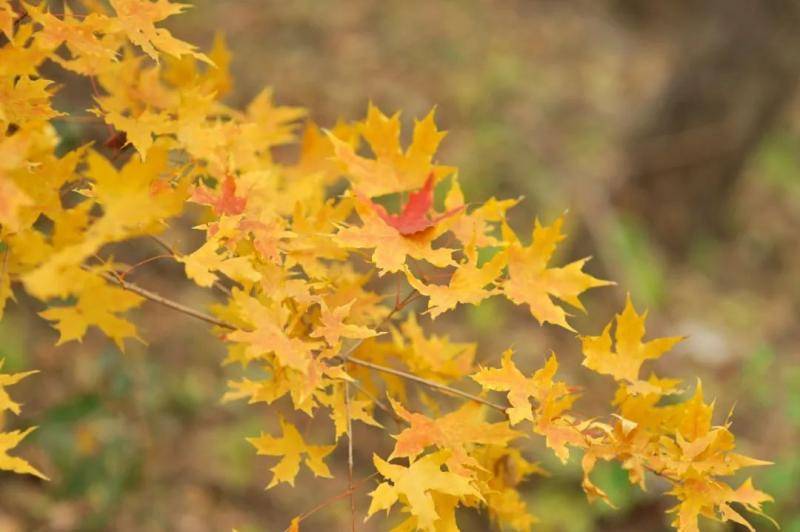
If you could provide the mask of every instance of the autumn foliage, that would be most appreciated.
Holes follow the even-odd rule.
[[[39,314],[59,332],[58,344],[81,339],[94,326],[124,350],[125,342],[143,340],[125,313],[146,303],[150,312],[178,311],[203,320],[227,348],[226,364],[242,367],[242,378],[230,382],[225,399],[268,404],[282,431],[255,435],[247,441],[272,463],[269,487],[294,481],[302,467],[323,478],[332,476],[325,459],[339,445],[353,446],[352,423],[364,423],[395,444],[390,456],[373,456],[376,477],[367,519],[385,511],[402,517],[398,530],[456,530],[456,508],[485,510],[502,529],[527,530],[535,523],[517,489],[527,478],[544,472],[526,456],[526,441],[539,437],[562,462],[578,456],[584,469],[583,488],[590,499],[608,499],[591,478],[597,461],[617,461],[643,490],[649,475],[658,475],[671,485],[673,525],[681,531],[698,530],[698,516],[750,526],[741,510],[758,513],[769,498],[749,481],[732,487],[724,477],[765,462],[736,453],[729,416],[717,421],[699,383],[684,383],[648,372],[643,365],[666,354],[681,337],[645,339],[645,316],[630,301],[598,335],[580,334],[575,340],[587,369],[616,382],[617,390],[603,419],[580,415],[578,390],[558,377],[559,357],[552,352],[532,375],[517,368],[518,355],[509,348],[495,365],[477,365],[475,346],[425,332],[415,314],[406,312],[411,301],[426,300],[425,313],[434,319],[460,306],[499,296],[527,309],[535,323],[572,330],[570,311],[585,311],[580,298],[585,291],[611,284],[585,272],[586,259],[561,265],[554,257],[563,235],[563,216],[544,224],[534,219],[529,235],[513,230],[506,217],[518,199],[492,199],[477,205],[463,196],[455,168],[439,164],[434,156],[445,133],[437,128],[433,111],[414,124],[410,145],[402,146],[400,114],[387,115],[371,104],[364,119],[325,130],[305,119],[305,110],[276,105],[266,89],[241,111],[220,101],[230,88],[229,53],[220,37],[207,55],[156,25],[187,7],[165,0],[74,1],[73,11],[50,13],[43,4],[0,0],[0,236],[2,240],[0,309],[21,289],[47,307]],[[196,227],[205,237],[197,250],[169,250],[192,283],[221,293],[224,302],[207,310],[191,309],[127,281],[130,266],[115,261],[105,246],[139,237],[158,237],[176,217],[202,211]],[[90,82],[94,105],[86,112],[64,113],[52,102],[59,89],[40,73],[51,62]],[[107,140],[63,150],[53,122],[79,117],[100,121],[107,127]],[[0,433],[0,469],[45,476],[23,459],[8,454],[32,429]],[[309,442],[290,421],[292,409],[330,421],[329,439]],[[33,372],[0,375],[0,411],[20,412],[4,389]],[[464,400],[456,410],[428,408],[441,393]],[[275,156],[274,148],[295,143],[299,155],[293,163]],[[397,420],[397,432],[382,426],[389,419]]]

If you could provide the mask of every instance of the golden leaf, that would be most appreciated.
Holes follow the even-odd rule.
[[[472,496],[482,501],[483,498],[468,478],[449,471],[442,471],[442,466],[446,459],[446,453],[439,452],[424,456],[418,460],[412,461],[408,467],[393,464],[383,460],[378,455],[373,455],[373,463],[382,476],[390,482],[382,482],[374,491],[369,494],[372,500],[366,518],[381,510],[388,510],[398,502],[404,504],[416,519],[418,528],[422,530],[435,530],[435,523],[441,516],[437,513],[434,495],[438,493],[457,497]]]
[[[601,374],[612,376],[616,381],[624,381],[635,386],[629,386],[628,390],[633,393],[658,392],[660,388],[639,379],[640,368],[644,361],[658,358],[680,341],[683,337],[667,337],[643,342],[647,312],[638,315],[628,294],[624,310],[616,316],[615,345],[613,350],[610,332],[613,323],[609,323],[604,329],[600,336],[581,336],[584,358],[583,365]]]
[[[516,304],[527,304],[533,316],[541,323],[549,322],[574,331],[566,319],[567,315],[563,308],[554,303],[553,297],[565,302],[580,310],[584,310],[578,296],[588,289],[608,285],[613,283],[598,279],[582,271],[583,266],[588,259],[582,259],[561,267],[547,267],[558,243],[565,238],[561,231],[563,216],[557,219],[552,225],[544,227],[536,219],[530,246],[523,246],[508,225],[504,221],[502,227],[505,240],[509,242],[508,255],[508,280],[503,283],[503,290],[507,298]]]
[[[273,477],[266,489],[271,488],[281,482],[286,482],[293,486],[295,478],[299,471],[301,460],[318,477],[331,478],[331,473],[323,459],[334,450],[335,445],[325,446],[308,445],[304,440],[294,425],[281,418],[280,423],[283,435],[279,438],[261,433],[260,437],[246,438],[257,450],[257,455],[276,456],[281,457],[280,461],[272,467]]]
[[[438,179],[450,173],[453,168],[431,164],[433,157],[445,133],[436,128],[433,109],[422,121],[416,121],[412,141],[404,152],[399,144],[400,126],[399,113],[389,117],[385,115],[375,106],[370,103],[365,121],[359,124],[361,134],[367,141],[376,159],[371,159],[359,156],[352,144],[330,132],[329,137],[334,146],[336,157],[346,166],[346,175],[351,181],[354,190],[367,197],[372,197],[420,188],[432,171]]]

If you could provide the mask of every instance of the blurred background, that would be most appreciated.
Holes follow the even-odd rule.
[[[370,99],[388,113],[401,109],[406,127],[436,105],[439,126],[449,130],[438,160],[458,166],[468,199],[526,196],[511,221],[521,229],[536,215],[547,223],[566,209],[570,210],[563,260],[594,255],[588,271],[619,282],[615,288],[592,291],[585,300],[592,318],[577,316],[576,329],[596,335],[631,291],[637,308],[650,308],[649,335],[688,335],[688,339],[655,366],[660,374],[703,381],[707,399],[717,398],[716,423],[736,405],[733,428],[742,452],[777,462],[777,467],[751,471],[757,483],[777,499],[767,510],[789,531],[800,531],[800,215],[800,102],[796,96],[800,62],[800,2],[789,0],[692,0],[448,1],[444,0],[322,1],[201,0],[167,25],[179,36],[208,50],[217,31],[223,32],[231,50],[235,86],[227,101],[244,106],[263,86],[272,86],[279,103],[305,106],[321,125],[361,118]],[[286,485],[264,492],[273,461],[258,457],[244,438],[278,426],[268,408],[219,403],[227,379],[238,375],[236,368],[220,368],[224,350],[203,324],[147,304],[133,316],[149,345],[131,345],[124,355],[98,333],[55,349],[56,332],[35,316],[38,305],[22,296],[0,324],[0,354],[9,370],[42,370],[10,390],[25,405],[19,426],[40,425],[22,448],[26,457],[53,480],[45,484],[28,477],[0,475],[0,531],[54,530],[283,530],[292,518],[346,489],[345,449],[332,455],[335,480],[316,480],[302,472],[294,489]],[[600,467],[596,476],[619,508],[588,504],[580,489],[579,463],[560,466],[536,443],[530,452],[553,473],[550,479],[534,478],[524,490],[542,531],[665,530],[669,502],[655,478],[645,493],[629,486],[624,472],[612,465]],[[612,384],[581,369],[578,342],[563,331],[538,327],[525,311],[494,299],[474,309],[460,309],[427,326],[458,341],[478,341],[478,358],[489,360],[511,344],[536,367],[550,347],[559,352],[564,379],[587,388],[578,409],[601,414],[597,402],[608,400]],[[135,281],[194,306],[211,303],[213,296],[191,289],[176,266],[159,261],[138,272]],[[339,530],[349,526],[349,505],[342,499],[304,522],[308,530]],[[380,432],[357,428],[356,477],[369,475],[372,450],[385,451]],[[460,521],[465,530],[487,530],[483,516],[464,514]],[[194,249],[192,234],[170,236],[182,252]],[[368,483],[356,498],[362,517],[368,506]],[[382,530],[386,522],[376,516],[363,529]],[[142,243],[143,255],[161,252]],[[726,530],[706,522],[708,530]]]

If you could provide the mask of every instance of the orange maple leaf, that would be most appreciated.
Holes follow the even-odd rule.
[[[523,435],[510,428],[508,422],[488,423],[484,421],[484,413],[480,405],[473,403],[466,403],[457,410],[435,419],[431,419],[423,414],[410,412],[398,402],[389,398],[395,413],[411,425],[395,437],[396,443],[389,460],[396,458],[409,458],[413,460],[428,447],[435,446],[451,453],[446,462],[450,470],[461,475],[472,476],[470,469],[480,468],[479,463],[469,455],[469,448],[476,444],[505,446],[510,441]]]
[[[453,250],[446,248],[432,248],[433,241],[440,236],[435,227],[414,234],[404,235],[396,228],[388,224],[374,209],[371,202],[362,197],[355,200],[356,210],[362,222],[361,226],[340,225],[333,239],[340,245],[347,248],[375,248],[371,260],[381,274],[403,271],[407,257],[424,260],[438,267],[455,266],[452,256]]]
[[[222,182],[218,193],[214,193],[207,187],[202,185],[195,187],[192,193],[191,200],[196,203],[211,206],[217,215],[234,215],[241,214],[244,210],[247,203],[247,197],[237,196],[236,191],[237,187],[236,182],[233,176],[228,174]]]

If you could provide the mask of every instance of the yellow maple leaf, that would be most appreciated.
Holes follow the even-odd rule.
[[[0,0],[0,29],[6,36],[9,41],[13,41],[13,30],[14,22],[17,17],[9,0]]]
[[[346,200],[335,203],[330,201],[324,202],[320,201],[318,205],[309,204],[309,202],[296,202],[292,217],[291,233],[294,237],[286,241],[284,246],[286,254],[285,268],[290,268],[296,264],[301,266],[306,273],[312,278],[333,280],[329,274],[331,269],[330,261],[336,261],[340,263],[347,257],[348,251],[337,244],[330,236],[336,229],[336,224],[341,224],[347,217],[352,210],[352,202]]]
[[[521,198],[500,200],[493,197],[470,211],[463,209],[456,215],[446,219],[442,222],[465,247],[473,243],[478,247],[493,247],[502,246],[503,242],[493,234],[497,225],[505,219],[507,211],[519,203]],[[451,177],[451,185],[444,202],[445,212],[451,212],[467,204],[457,174]]]
[[[0,432],[0,470],[10,471],[21,474],[30,474],[46,480],[48,480],[48,478],[22,458],[8,455],[8,452],[15,447],[29,434],[36,428],[31,427],[23,431],[17,430],[6,432]]]
[[[20,414],[20,405],[12,400],[5,389],[5,387],[13,385],[30,375],[37,373],[35,369],[34,371],[23,372],[11,374],[0,373],[0,415],[4,410],[9,410],[18,415]],[[0,359],[0,371],[2,368],[6,359]]]
[[[162,82],[163,69],[158,65],[150,65],[146,57],[136,54],[131,46],[125,46],[116,62],[106,65],[96,73],[98,84],[104,91],[93,97],[103,111],[113,111],[123,114],[137,115],[147,109],[153,112],[175,109],[180,103],[181,95]],[[165,119],[164,130],[174,126]]]
[[[376,468],[383,477],[389,481],[379,484],[377,488],[369,494],[372,500],[366,518],[381,510],[388,510],[398,502],[402,503],[417,520],[418,529],[435,531],[435,523],[440,517],[436,510],[434,495],[438,493],[458,497],[472,496],[479,500],[484,500],[469,478],[447,471],[442,471],[442,466],[448,457],[446,452],[438,452],[424,456],[418,460],[412,461],[408,467],[390,463],[373,454],[373,461]]]
[[[714,406],[713,402],[709,404],[705,403],[702,382],[698,379],[694,393],[691,398],[685,401],[653,409],[650,413],[656,420],[660,420],[669,431],[678,433],[688,440],[695,440],[708,434],[711,429]],[[654,409],[660,415],[655,415]]]
[[[459,505],[460,499],[454,496],[434,491],[430,493],[434,504],[434,508],[437,515],[437,519],[433,524],[432,530],[436,532],[456,532],[459,530],[456,518],[456,510]],[[416,532],[426,529],[421,526],[420,519],[416,516],[412,515],[391,530],[394,532]]]
[[[7,45],[0,47],[0,77],[12,79],[19,76],[40,77],[38,69],[47,58],[52,56],[45,48],[37,43],[35,39],[30,39],[36,32],[34,24],[17,19],[16,25],[12,24],[15,29],[13,36],[9,36],[9,41]],[[4,12],[0,11],[0,22],[4,22]]]
[[[226,335],[227,340],[246,344],[245,352],[250,360],[256,359],[272,352],[280,366],[287,366],[302,372],[308,372],[311,363],[312,352],[321,346],[319,342],[310,342],[298,337],[292,336],[285,330],[289,316],[278,308],[266,306],[254,298],[244,297],[239,302],[242,312],[242,318],[248,322],[250,327],[245,329],[236,330]]]
[[[321,399],[321,402],[329,407],[331,411],[330,414],[334,424],[335,437],[338,441],[339,437],[347,433],[347,422],[348,418],[353,421],[360,421],[368,425],[380,428],[384,427],[374,419],[372,412],[374,403],[370,400],[351,397],[346,403],[344,395],[344,385],[336,385],[329,395]]]
[[[541,394],[535,381],[525,376],[516,366],[513,361],[513,352],[510,348],[502,354],[501,368],[482,368],[471,377],[486,390],[507,392],[510,407],[506,409],[511,425],[515,425],[524,420],[533,421],[533,411],[530,399]]]
[[[195,51],[196,47],[173,37],[169,31],[163,28],[156,28],[155,23],[182,12],[189,6],[185,4],[172,3],[168,0],[109,0],[117,15],[117,20],[123,30],[131,41],[138,46],[155,61],[159,61],[158,50],[176,57],[189,54],[202,61],[213,64],[206,55]]]
[[[734,489],[723,482],[706,478],[690,478],[682,482],[676,483],[669,493],[680,500],[679,504],[668,511],[676,515],[672,525],[680,532],[699,532],[698,519],[702,515],[720,522],[733,521],[754,532],[755,528],[740,514],[732,508],[731,504],[736,503],[740,504],[749,511],[767,518],[762,509],[762,504],[774,500],[770,496],[763,492],[754,488],[752,482],[749,478],[738,488]]]
[[[230,72],[231,54],[226,41],[224,34],[218,31],[215,34],[211,49],[208,55],[215,68],[207,70],[205,77],[218,97],[222,97],[229,93],[233,87],[233,79]]]
[[[476,305],[488,297],[497,294],[499,290],[492,288],[485,288],[497,280],[506,265],[507,257],[506,253],[498,253],[479,268],[478,263],[478,253],[474,241],[463,250],[466,257],[463,263],[458,266],[446,285],[426,284],[414,277],[410,270],[406,269],[406,277],[410,285],[421,294],[429,298],[427,311],[434,319],[443,313],[453,309],[459,304],[467,304]]]
[[[273,92],[271,88],[265,88],[256,95],[247,107],[245,116],[253,136],[252,143],[262,148],[280,145],[295,141],[295,131],[299,125],[297,121],[307,114],[306,109],[301,107],[276,105],[274,101]]]
[[[581,336],[584,358],[583,365],[601,374],[612,376],[616,381],[624,381],[634,386],[628,386],[629,393],[657,392],[660,388],[639,379],[640,368],[644,361],[658,358],[680,341],[683,337],[666,337],[643,342],[647,312],[640,315],[636,311],[628,294],[625,307],[621,313],[616,316],[616,328],[614,332],[615,344],[612,350],[611,329],[614,322],[610,322],[599,336]]]
[[[219,272],[240,283],[247,285],[258,282],[261,278],[261,274],[254,266],[254,255],[237,255],[234,251],[236,241],[243,236],[243,232],[240,228],[242,216],[220,216],[213,225],[199,226],[195,228],[206,228],[207,240],[203,245],[191,253],[177,257],[177,261],[184,264],[186,275],[199,286],[210,287],[219,278],[214,272]]]
[[[266,376],[258,380],[244,379],[228,382],[228,390],[223,397],[223,401],[228,401],[246,398],[250,404],[261,402],[270,404],[289,393],[295,409],[302,411],[311,416],[319,402],[336,410],[332,414],[338,431],[341,426],[339,418],[344,422],[346,414],[343,405],[343,397],[339,398],[336,393],[327,394],[325,390],[334,381],[340,382],[349,378],[341,371],[341,366],[329,365],[323,360],[315,359],[310,362],[308,370],[304,372],[285,366],[262,364]],[[371,424],[375,423],[371,416],[369,405],[362,401],[354,400],[351,404],[351,417]],[[234,347],[245,347],[241,344],[234,344]]]
[[[106,123],[111,125],[115,130],[125,133],[126,144],[133,145],[143,161],[147,158],[147,154],[153,145],[155,136],[170,132],[170,125],[166,117],[147,109],[135,116],[125,115],[118,111],[104,108],[94,109],[89,111],[102,118]]]
[[[199,69],[200,65],[196,58],[190,55],[184,55],[179,58],[172,56],[165,56],[163,75],[163,79],[174,86],[180,88],[187,88],[193,86],[199,86],[212,92],[218,97],[222,97],[231,90],[233,82],[230,72],[231,53],[227,45],[226,40],[222,32],[216,32],[214,38],[211,49],[208,55],[215,66],[206,65],[205,71]]]
[[[135,326],[118,314],[139,306],[145,300],[141,296],[108,283],[98,276],[87,272],[82,276],[76,272],[76,277],[81,279],[72,288],[73,294],[77,295],[77,300],[73,305],[53,306],[38,314],[47,320],[55,322],[53,326],[61,333],[56,345],[60,345],[69,341],[82,339],[90,326],[95,326],[114,341],[121,351],[124,351],[124,339],[129,338],[141,340],[137,335]]]
[[[33,204],[31,198],[12,180],[4,176],[0,172],[0,225],[2,225],[2,232],[16,232],[22,229],[23,223],[20,211],[24,208]]]
[[[6,270],[7,266],[8,254],[4,253],[0,255],[0,264],[5,264],[5,266],[0,266],[0,320],[2,320],[4,313],[6,304],[9,299],[13,301],[15,298],[11,285],[11,281],[10,276]]]
[[[534,474],[548,476],[547,472],[538,465],[524,458],[519,448],[508,446],[488,445],[475,450],[474,454],[482,467],[478,470],[479,488],[486,500],[486,505],[492,521],[504,530],[508,529],[520,532],[529,532],[538,519],[531,514],[524,499],[517,486]]]
[[[43,122],[64,114],[53,109],[51,103],[53,82],[43,78],[35,79],[29,76],[4,76],[0,78],[0,121],[8,123],[18,123],[30,125],[39,122]]]
[[[87,228],[81,241],[59,250],[39,267],[23,276],[26,290],[37,298],[62,297],[69,295],[74,287],[68,278],[84,260],[105,244],[134,236],[156,232],[161,229],[164,219],[176,214],[182,210],[187,193],[188,181],[181,178],[174,184],[163,179],[161,174],[167,169],[168,158],[166,149],[161,146],[154,146],[147,161],[131,158],[119,171],[104,157],[93,151],[88,153],[86,174],[92,181],[91,188],[84,193],[103,208],[103,215]]]
[[[112,21],[106,16],[100,13],[91,13],[80,17],[73,15],[68,7],[62,15],[56,16],[45,11],[47,5],[43,3],[37,6],[26,3],[26,11],[33,21],[42,27],[37,32],[37,44],[50,51],[54,51],[64,44],[71,54],[73,60],[80,59],[88,63],[103,65],[113,62],[116,57],[116,51],[120,43],[114,40],[105,40],[101,37],[102,33],[114,34],[114,31],[108,31],[112,25]]]
[[[341,164],[334,158],[334,146],[331,136],[325,134],[319,126],[308,120],[300,140],[300,154],[296,164],[288,168],[289,172],[296,177],[322,174],[324,184],[332,184],[340,178],[340,170]],[[354,150],[359,140],[358,126],[340,121],[329,131],[338,141],[350,145]]]
[[[281,482],[286,482],[293,486],[295,478],[299,471],[301,460],[318,477],[331,478],[331,473],[323,459],[334,450],[335,445],[323,446],[310,445],[306,443],[295,426],[281,418],[280,423],[282,431],[282,436],[278,438],[262,433],[259,437],[246,438],[257,450],[257,455],[280,456],[280,461],[270,469],[273,473],[273,477],[267,487],[269,489]]]
[[[330,132],[329,137],[334,146],[335,156],[346,166],[346,175],[351,181],[354,190],[368,197],[372,197],[420,188],[432,171],[437,178],[441,178],[451,172],[453,168],[431,164],[433,156],[446,133],[437,129],[434,120],[435,108],[424,119],[415,123],[412,142],[404,152],[400,144],[400,113],[387,117],[376,106],[369,104],[366,119],[359,124],[361,134],[370,146],[375,159],[359,156],[354,145]]]
[[[64,184],[79,178],[75,173],[77,166],[81,163],[86,152],[86,147],[80,147],[65,154],[60,158],[51,153],[44,154],[41,152],[43,145],[54,146],[52,139],[45,134],[42,139],[34,129],[22,130],[0,142],[0,174],[5,173],[12,178],[30,200],[32,204],[23,207],[18,213],[21,227],[32,227],[39,216],[43,214],[55,222],[63,222],[65,209],[62,204],[63,196],[61,189]],[[57,247],[56,236],[52,235],[53,244]],[[61,233],[66,228],[62,226],[57,228]],[[26,237],[30,238],[32,231],[27,233]]]
[[[531,245],[523,246],[506,222],[502,224],[504,239],[510,243],[508,250],[508,278],[503,284],[503,292],[514,304],[527,304],[533,316],[541,323],[549,322],[574,331],[566,319],[567,315],[563,308],[555,304],[552,298],[554,297],[580,310],[584,310],[578,296],[588,289],[608,285],[613,283],[598,279],[581,271],[588,258],[575,261],[563,267],[547,267],[558,243],[566,237],[561,232],[563,215],[549,226],[543,226],[535,219]]]
[[[484,390],[507,392],[507,398],[510,404],[506,411],[512,426],[526,420],[533,422],[535,431],[544,436],[548,445],[563,462],[570,456],[567,445],[582,446],[584,441],[581,431],[565,413],[578,397],[565,383],[552,380],[559,365],[554,353],[547,359],[545,366],[537,370],[531,377],[527,377],[517,368],[512,359],[514,353],[510,348],[503,355],[500,368],[482,368],[470,377],[482,386]],[[532,398],[537,404],[535,415],[531,403]]]
[[[315,327],[310,336],[317,338],[321,337],[325,339],[329,346],[334,347],[339,345],[341,338],[356,339],[364,339],[379,335],[379,333],[373,329],[367,326],[351,324],[347,324],[343,321],[350,316],[351,309],[356,300],[351,300],[346,304],[330,309],[324,301],[320,302],[321,308],[320,325]]]
[[[477,347],[475,343],[461,342],[454,342],[446,335],[427,334],[420,325],[415,314],[411,313],[398,329],[392,329],[392,351],[414,374],[439,381],[448,381],[461,378],[473,371],[473,364]],[[374,343],[369,349],[375,349]]]

